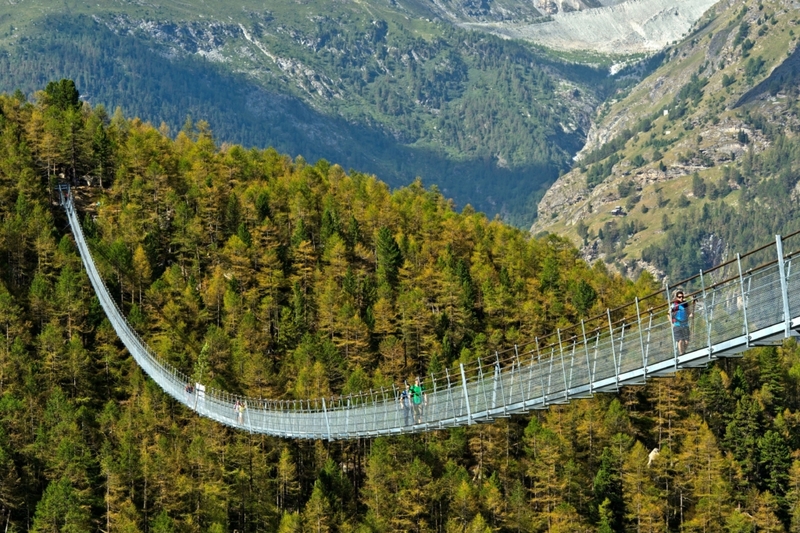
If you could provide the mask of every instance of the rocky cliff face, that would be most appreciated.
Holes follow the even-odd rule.
[[[431,11],[445,20],[462,23],[469,22],[496,22],[517,23],[536,20],[561,13],[568,13],[593,9],[606,6],[618,4],[625,0],[475,0],[419,0],[422,7]]]
[[[621,3],[605,5],[591,9],[572,9],[570,1],[557,2],[553,0],[544,0],[543,12],[551,15],[548,19],[525,24],[471,24],[472,27],[512,38],[527,40],[558,50],[586,50],[594,53],[615,55],[652,53],[683,37],[693,25],[718,0],[629,0]]]

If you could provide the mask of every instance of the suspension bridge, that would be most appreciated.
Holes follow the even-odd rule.
[[[669,375],[686,368],[703,367],[716,358],[738,356],[751,347],[780,344],[789,336],[800,336],[800,231],[785,237],[777,236],[774,242],[732,259],[677,284],[690,300],[690,341],[680,353],[669,313],[670,287],[567,329],[556,330],[552,335],[494,354],[467,365],[424,377],[426,399],[419,417],[408,414],[399,401],[400,390],[383,388],[352,395],[302,400],[272,400],[235,395],[197,383],[153,352],[127,321],[106,287],[90,252],[67,184],[56,189],[68,218],[84,266],[96,294],[117,335],[138,364],[168,395],[200,415],[241,430],[295,439],[348,439],[418,432],[482,423],[604,392],[613,392],[625,385],[643,385],[648,378]],[[784,253],[793,244],[797,251]]]

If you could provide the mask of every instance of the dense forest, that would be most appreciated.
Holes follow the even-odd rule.
[[[270,398],[305,398],[384,386],[479,357],[651,292],[658,287],[646,274],[634,283],[579,260],[577,251],[558,236],[537,239],[467,207],[458,213],[438,190],[418,183],[394,191],[376,178],[320,160],[314,164],[276,152],[216,143],[208,123],[186,124],[178,134],[81,102],[72,81],[51,82],[29,102],[22,94],[0,96],[0,327],[6,340],[0,344],[0,521],[5,531],[279,532],[702,531],[800,531],[800,350],[795,343],[753,350],[739,360],[728,360],[633,388],[486,425],[420,435],[345,442],[293,442],[236,431],[194,416],[159,390],[132,361],[99,308],[51,188],[58,180],[72,180],[87,235],[108,285],[138,332],[166,359],[200,381],[234,392]]]

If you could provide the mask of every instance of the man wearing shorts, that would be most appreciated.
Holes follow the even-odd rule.
[[[690,338],[690,333],[689,320],[692,316],[690,308],[690,302],[686,301],[685,296],[683,291],[679,290],[675,292],[675,297],[670,307],[670,313],[673,326],[674,336],[679,355],[683,355],[687,350]]]

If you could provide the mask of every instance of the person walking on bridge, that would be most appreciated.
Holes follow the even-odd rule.
[[[411,394],[409,386],[406,381],[405,387],[400,393],[398,400],[400,404],[400,409],[403,411],[404,425],[409,425],[409,421],[411,417]]]
[[[410,389],[415,420],[417,424],[421,424],[422,422],[424,412],[424,408],[427,404],[427,397],[419,377],[416,377],[414,386],[413,384]]]

